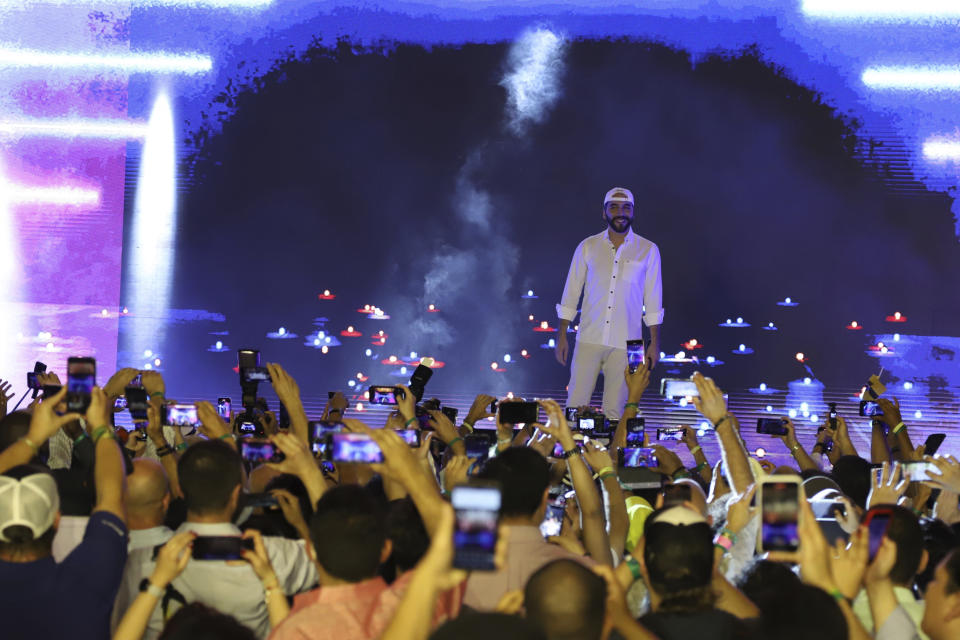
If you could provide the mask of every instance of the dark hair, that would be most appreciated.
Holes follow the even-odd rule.
[[[380,564],[381,553],[386,539],[386,524],[383,510],[378,502],[364,488],[354,485],[342,485],[326,491],[318,502],[310,524],[311,538],[318,562],[327,573],[339,579],[354,583],[374,577]]]
[[[712,589],[712,578],[714,561],[713,538],[710,526],[705,522],[680,525],[657,521],[657,516],[671,509],[659,509],[648,516],[644,529],[644,561],[650,581],[650,585],[662,600],[657,612],[682,613],[698,611],[712,607],[716,597]]]
[[[576,561],[561,559],[548,563],[530,576],[524,591],[524,606],[527,618],[543,630],[550,640],[600,640],[603,634],[607,588],[603,579]]]
[[[840,457],[834,465],[831,476],[844,494],[850,498],[857,505],[865,509],[867,500],[871,487],[871,466],[868,461],[858,456],[848,455]]]
[[[31,415],[25,411],[15,411],[0,419],[0,453],[6,449],[28,433],[31,419]]]
[[[256,640],[257,636],[252,629],[241,623],[235,618],[199,602],[193,602],[181,608],[169,619],[160,635],[158,640]]]
[[[910,510],[904,507],[895,505],[882,505],[883,507],[891,509],[892,513],[886,535],[897,547],[897,558],[889,576],[893,583],[899,585],[909,584],[916,574],[922,559],[923,545],[923,533],[916,515]]]
[[[298,476],[287,473],[283,473],[272,478],[268,481],[264,489],[265,493],[277,489],[286,490],[297,499],[302,513],[307,522],[312,515],[313,510],[308,491],[306,487]]]
[[[848,627],[843,613],[835,599],[820,588],[798,583],[790,591],[778,594],[778,606],[762,611],[759,637],[781,640],[806,640],[813,638],[820,640],[845,640],[848,636]]]
[[[489,640],[493,638],[500,640],[547,640],[547,636],[533,624],[521,617],[498,613],[464,613],[440,626],[430,635],[429,640]]]
[[[413,568],[429,548],[430,540],[421,517],[412,500],[408,497],[399,500],[395,500],[389,503],[386,520],[388,538],[392,541],[393,545],[391,559],[398,574]]]
[[[495,480],[500,484],[502,494],[501,503],[501,515],[509,517],[534,515],[541,504],[544,493],[548,488],[550,480],[550,465],[540,453],[527,447],[510,447],[496,457],[489,460],[477,476],[482,479]]]
[[[781,563],[764,560],[756,562],[744,573],[739,582],[740,589],[761,611],[761,615],[775,615],[785,598],[790,598],[792,593],[802,584],[798,576],[785,565]]]
[[[57,529],[52,525],[38,537],[34,537],[33,531],[29,527],[22,525],[11,525],[4,528],[2,532],[9,541],[0,541],[0,554],[9,557],[26,555],[44,557],[51,554],[53,540]],[[40,474],[53,475],[46,467],[36,464],[26,464],[12,467],[1,475],[19,480],[31,475]]]
[[[205,514],[223,511],[229,504],[232,493],[243,481],[243,472],[242,461],[237,451],[223,441],[217,440],[208,440],[189,447],[177,463],[177,472],[187,510],[192,513]]]
[[[951,527],[939,519],[931,518],[921,518],[919,522],[924,537],[924,547],[928,554],[928,562],[926,568],[915,577],[915,593],[921,598],[928,585],[933,579],[935,570],[950,551],[960,546],[960,539]]]
[[[944,562],[944,567],[947,574],[947,579],[946,594],[950,595],[960,590],[960,552],[956,549],[951,551]]]

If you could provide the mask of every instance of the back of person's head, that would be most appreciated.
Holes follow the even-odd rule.
[[[270,479],[263,490],[268,493],[274,490],[278,489],[287,491],[297,499],[304,518],[308,521],[313,512],[313,506],[310,500],[308,490],[300,478],[295,475],[287,473],[283,473]]]
[[[537,626],[521,617],[499,613],[465,613],[447,622],[439,627],[430,636],[428,640],[548,640],[547,636]]]
[[[160,635],[158,640],[256,640],[257,636],[251,629],[232,616],[222,613],[218,610],[198,602],[193,602],[181,608],[169,619]]]
[[[778,605],[762,611],[760,623],[761,631],[758,637],[780,640],[808,640],[812,638],[819,640],[846,640],[848,633],[847,623],[842,611],[834,598],[820,588],[799,583],[788,591],[770,595],[779,600]]]
[[[550,465],[540,453],[528,447],[510,447],[487,462],[477,476],[482,479],[497,481],[500,485],[502,494],[501,505],[501,515],[507,517],[529,517],[534,515],[543,502],[543,497],[549,486],[550,478]]]
[[[26,436],[29,431],[31,416],[27,411],[16,411],[8,414],[0,420],[0,452],[5,450],[21,438]]]
[[[397,573],[402,573],[413,568],[426,552],[429,547],[430,540],[421,517],[412,500],[408,498],[389,502],[386,521],[388,538],[392,541],[392,553],[391,557]]]
[[[126,504],[129,523],[132,528],[146,528],[158,526],[163,522],[169,502],[169,483],[165,469],[159,462],[148,458],[138,458],[133,461],[133,471],[127,476],[126,489]]]
[[[243,478],[242,460],[236,450],[221,440],[208,440],[189,447],[177,463],[178,477],[188,511],[197,514],[213,514],[225,511],[229,505],[234,491],[242,484]]]
[[[380,564],[386,540],[386,528],[385,515],[380,503],[363,488],[356,485],[342,485],[326,491],[318,502],[310,523],[311,537],[317,561],[325,572],[338,579],[353,583],[360,582],[374,577]]]
[[[39,559],[50,555],[53,539],[56,531],[55,522],[59,513],[59,498],[56,482],[47,468],[37,465],[21,465],[12,468],[0,475],[0,554],[5,558]]]
[[[524,589],[524,605],[527,619],[543,630],[549,640],[599,640],[603,635],[605,614],[606,584],[602,578],[576,561],[561,559],[549,563],[531,575]]]
[[[887,530],[886,536],[897,545],[897,558],[890,575],[891,581],[897,585],[909,585],[921,567],[924,553],[923,534],[918,517],[910,510],[904,507],[895,505],[882,505],[882,507],[891,509],[892,513]]]
[[[960,546],[960,539],[951,527],[941,520],[933,518],[921,518],[920,523],[924,540],[924,547],[928,555],[928,561],[926,567],[915,577],[915,585],[917,594],[922,597],[928,585],[933,579],[935,571],[947,554]]]
[[[658,611],[669,612],[686,612],[707,609],[713,605],[715,598],[711,586],[714,563],[713,536],[709,525],[704,518],[687,507],[677,506],[653,512],[644,523],[643,558],[650,585],[661,599]]]
[[[775,614],[781,605],[783,598],[789,598],[791,593],[802,584],[798,576],[783,563],[761,560],[753,564],[744,574],[740,580],[739,586],[741,590],[761,611],[762,615]]]
[[[839,458],[834,465],[831,476],[843,493],[859,506],[865,509],[867,500],[871,487],[871,481],[870,476],[872,469],[868,461],[858,456],[846,455]]]

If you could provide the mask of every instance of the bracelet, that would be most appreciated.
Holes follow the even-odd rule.
[[[700,463],[695,467],[695,469],[698,473],[710,467],[709,462],[705,461]]]
[[[230,433],[226,433],[219,436],[217,438],[218,440],[222,440],[233,439],[235,440],[234,435]]]
[[[799,450],[802,448],[798,442],[791,447],[791,453],[794,454]]]
[[[158,396],[162,398],[166,395],[163,391],[156,391],[150,394],[150,398],[158,397]]]
[[[617,474],[613,471],[612,470],[608,472],[603,474],[599,474],[599,479],[601,482],[611,477],[616,478]]]
[[[696,455],[696,453],[702,451],[702,449],[700,445],[699,444],[694,447],[695,448],[690,449],[690,453],[693,455]]]
[[[146,586],[142,591],[158,599],[162,598],[164,596],[165,590],[159,587],[148,581]]]
[[[839,602],[849,602],[846,596],[838,589],[834,588],[827,592]]]
[[[729,539],[735,544],[738,539],[738,534],[733,531],[727,527],[723,527],[720,532],[720,535]]]
[[[715,429],[719,427],[719,425],[726,421],[730,420],[733,416],[731,414],[727,413],[719,420],[713,425]]]
[[[36,444],[26,436],[20,437],[20,441],[26,444],[33,449],[34,453],[39,453],[39,446]]]
[[[472,422],[465,420],[464,419],[461,426],[465,427],[472,433],[474,430],[474,426]]]
[[[690,478],[690,474],[685,468],[681,467],[674,472],[671,476],[674,479],[683,479]]]
[[[639,563],[632,555],[628,554],[624,557],[624,562],[627,566],[630,571],[631,575],[635,581],[640,580],[642,576],[640,568]]]
[[[81,432],[81,433],[73,442],[74,446],[78,445],[83,439],[87,437],[87,435],[85,432]]]
[[[639,404],[635,402],[628,402],[624,407],[625,410],[632,407],[633,408],[639,411]]]
[[[463,441],[463,437],[457,436],[447,443],[447,446],[452,447],[453,444],[459,441]]]
[[[106,436],[112,439],[116,437],[112,434],[110,426],[103,425],[93,430],[91,438],[96,446],[100,439]]]
[[[409,428],[411,424],[412,424],[418,421],[417,417],[415,416],[405,422],[405,428]]]
[[[607,466],[600,469],[596,472],[594,476],[595,478],[614,473],[614,470],[612,466]]]
[[[177,451],[182,451],[186,450],[189,446],[187,442],[180,442],[182,443],[176,445],[174,448]]]
[[[901,431],[905,429],[906,427],[905,423],[901,421],[901,422],[896,425],[892,430],[893,434],[897,434]]]
[[[174,453],[173,449],[168,445],[162,446],[164,447],[157,448],[156,452],[158,457],[163,457]]]
[[[581,453],[580,447],[574,446],[571,450],[563,452],[562,458],[568,460],[572,457]]]
[[[720,548],[725,552],[729,552],[734,545],[734,541],[726,537],[722,532],[716,536],[714,540],[714,546]]]
[[[263,586],[264,588],[265,598],[269,598],[272,594],[279,591],[279,584],[275,581],[272,585],[268,586],[264,584]]]

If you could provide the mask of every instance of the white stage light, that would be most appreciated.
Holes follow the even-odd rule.
[[[105,119],[0,119],[0,135],[7,135],[19,137],[93,138],[116,140],[135,140],[145,138],[149,129],[147,124],[133,121]]]
[[[806,16],[839,20],[909,21],[948,19],[960,17],[960,4],[953,0],[802,0],[801,10]]]
[[[923,147],[923,154],[926,159],[937,161],[960,161],[960,141],[955,141],[931,138],[924,142]]]
[[[261,9],[266,8],[273,4],[273,0],[129,0],[123,5],[138,7],[167,7],[213,9],[231,9],[238,10]],[[39,5],[72,6],[90,6],[89,0],[0,0],[0,6],[6,9]]]
[[[98,190],[94,190],[71,187],[39,187],[11,184],[7,184],[7,201],[9,205],[26,204],[39,204],[86,206],[97,206],[100,202],[100,194]]]
[[[941,65],[939,66],[882,66],[870,67],[864,70],[861,77],[864,84],[873,89],[917,91],[955,91],[960,90],[960,67]]]
[[[93,71],[97,72],[140,73],[200,74],[209,72],[212,68],[212,59],[208,56],[194,53],[188,54],[171,54],[164,52],[122,53],[85,53],[58,51],[49,51],[11,47],[0,47],[0,68],[39,68]]]

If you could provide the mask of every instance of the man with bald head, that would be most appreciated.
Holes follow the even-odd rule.
[[[581,563],[567,559],[559,559],[546,564],[531,576],[524,589],[524,606],[527,618],[543,630],[548,640],[599,640],[603,638],[607,590],[604,580]]]
[[[162,465],[157,461],[145,458],[136,458],[133,463],[133,472],[127,476],[127,517],[129,529],[129,550],[163,544],[173,536],[173,531],[163,524],[171,498],[168,477]]]

